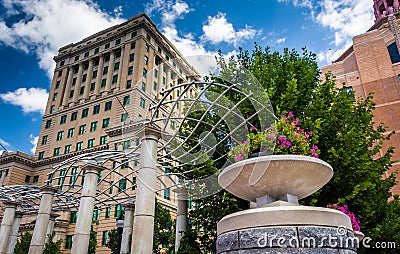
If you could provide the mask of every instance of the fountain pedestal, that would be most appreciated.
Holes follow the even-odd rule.
[[[276,155],[250,159],[236,163],[226,168],[219,176],[219,184],[228,191],[249,201],[258,203],[257,207],[225,216],[218,224],[217,229],[218,236],[216,248],[218,254],[283,253],[302,253],[351,254],[356,253],[358,240],[353,233],[351,222],[348,216],[337,210],[326,208],[303,206],[297,204],[297,200],[312,194],[328,182],[333,175],[333,171],[330,165],[318,159],[304,156],[288,155]],[[289,196],[298,197],[289,202],[281,201]]]

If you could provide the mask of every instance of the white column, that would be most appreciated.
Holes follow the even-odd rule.
[[[74,70],[73,67],[69,67],[71,68],[68,68],[68,76],[64,91],[62,102],[62,106],[66,106],[68,105],[69,95],[72,85],[73,75]]]
[[[35,254],[42,253],[44,248],[47,230],[48,225],[52,208],[54,194],[58,191],[58,187],[48,186],[44,186],[40,189],[42,190],[42,195],[39,209],[35,225],[29,250],[29,254]]]
[[[121,243],[121,254],[127,254],[129,251],[129,237],[130,237],[132,233],[133,224],[134,206],[134,202],[127,204],[123,205],[125,206],[124,222],[122,238]]]
[[[104,62],[104,57],[105,56],[101,55],[99,57],[99,63],[97,71],[97,73],[98,71],[95,85],[95,89],[94,93],[97,97],[99,95],[101,86],[101,82],[103,74]]]
[[[9,241],[10,236],[12,231],[12,227],[14,222],[15,214],[18,203],[9,201],[10,202],[4,202],[5,208],[2,221],[1,223],[0,234],[0,254],[5,254],[7,250],[7,248]]]
[[[187,227],[187,218],[188,206],[187,202],[188,198],[188,193],[187,188],[183,187],[179,187],[173,191],[177,193],[177,210],[176,227],[175,248],[175,252],[177,252],[179,248],[181,238],[183,237]]]
[[[104,168],[100,166],[92,164],[87,164],[81,169],[85,170],[85,175],[77,218],[77,222],[75,228],[72,245],[71,254],[86,254],[88,250],[92,220],[95,202],[96,191],[99,171],[103,170]]]
[[[48,243],[50,238],[49,237],[53,232],[56,218],[60,216],[61,215],[52,213],[50,216],[49,223],[47,228],[46,237],[45,243]]]
[[[105,89],[105,91],[109,92],[111,89],[113,75],[114,71],[115,54],[112,50],[110,53],[110,57],[109,61],[107,77]]]
[[[6,253],[8,254],[12,254],[14,253],[15,245],[16,245],[19,232],[19,228],[21,220],[23,216],[24,215],[20,212],[16,212],[15,215],[14,223],[13,224],[11,233]]]
[[[151,254],[153,246],[154,221],[156,189],[156,185],[157,173],[156,175],[157,166],[156,157],[158,140],[160,136],[160,130],[146,125],[142,134],[143,136],[142,141],[140,163],[140,168],[138,171],[138,175],[137,192],[135,206],[135,210],[131,253],[140,254]]]

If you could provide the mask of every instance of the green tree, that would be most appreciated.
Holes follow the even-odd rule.
[[[113,229],[108,232],[108,240],[106,244],[106,248],[107,246],[111,251],[114,254],[116,254],[118,249],[118,233],[117,229]]]
[[[155,214],[154,223],[153,248],[153,253],[157,254],[161,253],[165,253],[166,250],[168,254],[169,253],[173,253],[174,249],[175,239],[175,227],[174,222],[171,218],[171,215],[169,210],[165,208],[156,200]]]
[[[31,239],[32,239],[32,235],[30,232],[26,232],[22,234],[19,240],[17,242],[14,251],[15,254],[24,254],[28,253],[30,245]]]
[[[49,240],[45,245],[43,252],[43,254],[62,254],[61,249],[62,240],[59,240],[55,242],[53,240],[55,233],[54,235],[54,231],[53,233],[48,235],[49,239]]]
[[[389,139],[391,135],[386,135],[387,129],[381,124],[373,123],[373,114],[375,106],[371,93],[367,98],[355,98],[354,93],[336,88],[334,77],[329,74],[324,77],[320,76],[315,54],[303,49],[300,54],[295,50],[284,49],[282,53],[270,51],[268,47],[263,49],[257,44],[252,52],[240,49],[238,55],[227,61],[221,56],[216,60],[221,68],[221,73],[219,77],[211,77],[212,81],[225,82],[227,76],[232,76],[227,80],[235,80],[235,75],[240,75],[232,69],[240,64],[252,73],[262,85],[271,102],[275,115],[285,114],[292,111],[304,128],[313,132],[313,143],[318,144],[320,151],[320,158],[333,166],[335,172],[332,180],[322,189],[302,202],[309,205],[315,205],[324,207],[331,203],[346,203],[361,221],[361,230],[376,241],[384,239],[391,239],[400,242],[399,233],[399,215],[400,207],[398,199],[388,200],[391,196],[390,189],[395,183],[394,174],[384,179],[383,175],[393,164],[391,158],[394,148],[382,149],[385,141]],[[239,200],[222,192],[198,201],[199,207],[190,212],[190,219],[192,224],[184,241],[190,245],[198,244],[204,251],[213,252],[215,248],[216,223],[210,220],[219,221],[223,215],[232,213],[244,207]],[[238,102],[244,98],[233,91],[226,94],[231,101]],[[245,115],[250,115],[254,112],[253,108],[245,106],[239,110]],[[218,147],[220,155],[225,152],[226,147]],[[217,92],[222,93],[221,88],[217,88]],[[193,175],[189,177],[196,178],[200,175]],[[372,251],[367,249],[360,252],[367,252]],[[379,151],[382,155],[377,158]],[[240,90],[240,84],[236,87]],[[258,126],[254,121],[253,125]]]
[[[89,241],[88,252],[88,254],[94,254],[96,253],[97,243],[97,234],[94,230],[93,232],[93,227],[92,225],[91,229]]]

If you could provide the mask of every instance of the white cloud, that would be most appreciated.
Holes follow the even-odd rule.
[[[0,138],[0,144],[3,146],[0,146],[0,154],[1,156],[3,152],[7,150],[10,151],[11,148],[12,150],[12,148],[11,144],[4,140],[5,139]]]
[[[4,21],[0,21],[0,42],[6,45],[23,51],[27,53],[33,53],[38,57],[40,68],[46,70],[49,78],[52,78],[54,66],[53,56],[57,54],[57,50],[61,47],[70,43],[78,41],[92,34],[116,24],[125,21],[118,17],[122,9],[118,9],[116,13],[117,17],[113,17],[106,13],[102,12],[98,5],[91,0],[3,0],[2,3],[6,10],[6,15],[13,15],[17,13],[26,18],[21,19],[9,26]]]
[[[278,2],[283,3],[287,3],[291,2],[294,6],[299,7],[305,7],[311,9],[312,9],[313,5],[312,1],[310,0],[277,0]]]
[[[29,139],[30,142],[33,146],[30,150],[32,154],[35,154],[36,149],[39,137],[40,136],[35,136],[32,134],[30,134]]]
[[[242,29],[236,30],[232,23],[227,22],[226,14],[220,12],[214,17],[209,16],[207,21],[205,25],[203,25],[203,33],[204,31],[203,39],[212,43],[219,43],[221,42],[232,43],[236,46],[238,42],[254,38],[257,33],[260,32],[247,25]]]
[[[277,44],[281,44],[285,43],[285,42],[287,38],[285,37],[281,37],[283,38],[278,38],[276,41]]]
[[[34,112],[38,112],[42,114],[44,113],[48,96],[46,89],[40,88],[20,88],[12,92],[8,92],[3,94],[0,94],[0,98],[6,103],[21,107],[23,112],[26,113]]]

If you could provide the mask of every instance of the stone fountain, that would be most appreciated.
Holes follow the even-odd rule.
[[[256,207],[226,216],[217,224],[218,237],[217,242],[217,253],[231,254],[270,253],[303,253],[350,254],[357,253],[358,239],[354,236],[351,222],[348,216],[341,212],[333,209],[298,205],[298,201],[314,193],[324,186],[333,177],[333,169],[328,163],[316,158],[298,155],[271,155],[243,160],[229,166],[222,171],[218,179],[219,184],[226,190],[236,196],[254,203]]]

